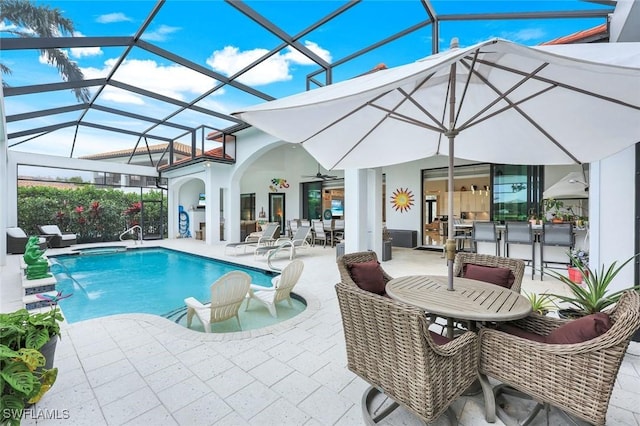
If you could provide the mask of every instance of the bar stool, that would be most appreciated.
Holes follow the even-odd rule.
[[[533,280],[535,273],[535,236],[530,223],[528,222],[507,222],[505,228],[505,238],[504,242],[505,248],[505,257],[511,257],[509,251],[510,245],[527,245],[531,247],[531,255],[528,257],[522,257],[518,256],[517,258],[525,261],[530,262],[532,273],[531,275]]]
[[[544,223],[541,236],[540,247],[541,281],[543,279],[544,273],[543,273],[545,264],[549,263],[554,264],[570,265],[570,262],[568,254],[564,254],[565,261],[553,260],[545,260],[544,251],[545,247],[566,247],[566,251],[570,251],[574,246],[574,240],[573,223]]]
[[[472,236],[472,240],[475,253],[478,253],[478,242],[487,242],[495,244],[495,255],[500,257],[499,239],[497,231],[494,222],[474,222],[473,225]]]

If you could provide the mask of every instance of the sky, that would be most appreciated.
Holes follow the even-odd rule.
[[[170,0],[164,3],[141,37],[143,41],[180,56],[208,70],[230,76],[284,42],[227,3],[219,0],[203,1]],[[330,21],[299,38],[299,42],[327,62],[333,63],[427,19],[427,15],[418,0],[364,0]],[[602,24],[602,19],[454,21],[442,23],[439,41],[440,50],[446,50],[452,37],[458,37],[462,48],[496,36],[527,45],[534,45]],[[215,85],[217,81],[140,48],[133,48],[112,79],[189,103]],[[60,1],[48,0],[35,3],[58,9],[75,24],[75,36],[133,36],[152,12],[157,2],[144,0],[130,1]],[[56,155],[79,157],[113,150],[133,148],[138,138],[81,126],[77,132],[73,126],[38,137],[30,136],[9,140],[10,149]],[[306,77],[320,67],[296,50],[286,46],[257,67],[242,76],[237,80],[275,99],[306,90]],[[334,82],[357,76],[383,63],[388,67],[409,63],[432,53],[431,26],[426,26],[398,40],[380,47],[335,68],[332,75]],[[317,21],[346,4],[342,1],[276,1],[258,0],[244,3],[294,38]],[[468,1],[447,0],[431,2],[440,15],[464,13],[600,9],[604,6],[582,1]],[[56,69],[40,57],[38,51],[0,51],[0,62],[12,69],[12,74],[2,76],[4,82],[12,86],[52,83],[62,81]],[[113,87],[106,87],[95,104],[158,118],[169,117],[178,107]],[[87,79],[107,76],[126,50],[122,47],[92,47],[66,50],[68,57],[77,62]],[[10,115],[77,104],[76,99],[69,90],[32,95],[12,96],[4,99],[5,114]],[[265,101],[229,86],[225,86],[197,103],[200,107],[226,114]],[[144,131],[153,127],[149,122],[91,110],[85,117],[87,121],[125,129]],[[171,118],[172,122],[193,127],[201,125],[209,126],[208,130],[228,127],[234,123],[197,112],[184,111]],[[76,112],[6,123],[9,134],[26,129],[77,120],[81,114]],[[152,129],[149,133],[175,138],[184,132],[163,126]],[[17,29],[11,22],[0,22],[0,37],[12,37],[7,31]],[[190,135],[182,135],[177,141],[190,143]],[[149,144],[156,144],[158,140],[149,139]]]

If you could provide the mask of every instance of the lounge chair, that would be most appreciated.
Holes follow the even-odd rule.
[[[290,260],[294,258],[297,249],[310,247],[309,241],[312,237],[311,232],[311,226],[300,226],[292,238],[278,238],[273,245],[257,247],[254,253],[256,258],[259,255],[270,255],[273,250],[274,253],[280,250],[286,249],[290,250],[289,258]]]
[[[300,260],[294,260],[283,269],[281,274],[272,279],[272,287],[265,287],[252,284],[250,287],[245,311],[249,308],[249,303],[254,300],[266,306],[272,316],[277,318],[276,303],[286,299],[292,308],[290,295],[291,291],[297,283],[302,273],[305,264]]]
[[[211,302],[207,304],[203,304],[191,296],[183,300],[187,306],[187,327],[191,326],[193,316],[196,315],[203,325],[206,333],[211,333],[211,323],[224,321],[235,316],[241,329],[240,320],[238,314],[239,309],[247,294],[251,283],[251,277],[247,273],[240,271],[232,271],[222,276],[211,285]]]
[[[9,227],[6,229],[7,235],[7,253],[14,254],[24,254],[26,245],[30,237],[19,227]],[[47,246],[46,238],[42,237],[39,237],[39,248],[45,250]]]
[[[232,248],[236,250],[242,248],[245,254],[248,247],[258,247],[267,246],[273,244],[276,240],[275,236],[278,231],[280,224],[273,222],[266,224],[261,233],[253,233],[247,236],[243,242],[230,243],[225,246],[225,254],[228,248]]]
[[[77,243],[77,235],[74,233],[63,233],[57,225],[38,225],[38,229],[43,237],[47,238],[47,242],[50,248],[59,248],[68,247]]]

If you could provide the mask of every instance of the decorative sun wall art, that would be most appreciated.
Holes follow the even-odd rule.
[[[411,209],[414,204],[414,195],[407,189],[400,188],[395,191],[391,197],[391,201],[393,206],[396,211],[400,211],[402,213]]]

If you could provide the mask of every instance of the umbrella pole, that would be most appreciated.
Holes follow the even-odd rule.
[[[445,247],[448,270],[448,291],[454,291],[453,282],[453,267],[456,251],[455,241],[453,238],[454,234],[453,199],[453,195],[454,181],[453,177],[454,171],[454,163],[453,152],[454,136],[449,134],[449,155],[448,178],[448,236]]]
[[[457,132],[455,129],[455,96],[456,74],[456,66],[454,62],[451,66],[449,82],[450,86],[449,95],[449,129],[445,135],[447,136],[449,141],[448,188],[448,236],[445,247],[448,270],[448,291],[454,291],[453,282],[453,267],[456,249],[454,237],[454,208],[453,204],[454,186],[454,146],[455,136]],[[452,49],[457,42],[456,38],[454,43],[452,39]]]

